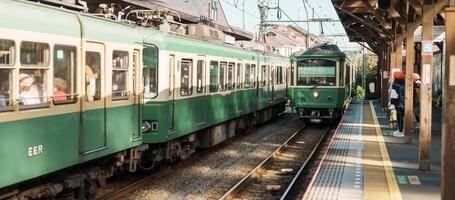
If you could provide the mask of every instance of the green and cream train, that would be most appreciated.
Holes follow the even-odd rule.
[[[234,135],[237,130],[244,129],[253,124],[264,122],[284,111],[287,100],[286,74],[290,62],[287,58],[256,51],[248,51],[235,47],[127,24],[27,1],[1,0],[0,8],[0,109],[0,199],[16,198],[29,199],[54,197],[63,198],[89,199],[94,197],[93,190],[117,170],[134,171],[138,168],[149,170],[154,168],[156,164],[184,159],[198,147],[211,147]]]
[[[291,55],[291,69],[289,89],[289,95],[291,106],[296,109],[302,119],[313,122],[320,122],[324,119],[328,121],[341,117],[350,101],[351,93],[355,78],[355,70],[351,67],[350,62],[346,55],[339,49],[337,45],[331,44],[323,44],[314,47],[304,52],[297,52]]]

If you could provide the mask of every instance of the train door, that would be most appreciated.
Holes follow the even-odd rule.
[[[106,109],[105,86],[106,80],[105,73],[106,75],[105,62],[105,54],[104,45],[96,43],[86,43],[85,47],[83,67],[84,87],[85,93],[84,98],[82,101],[82,130],[80,142],[80,152],[86,154],[98,151],[106,148]]]
[[[244,105],[243,94],[244,92],[242,91],[244,84],[243,77],[244,79],[244,65],[240,60],[239,64],[238,62],[236,68],[235,73],[236,71],[235,79],[236,83],[235,86],[238,91],[237,90],[236,97],[236,113],[239,114],[243,112]]]
[[[205,76],[206,70],[206,64],[205,57],[201,56],[199,56],[196,65],[196,91],[197,95],[200,100],[198,104],[199,106],[198,110],[199,110],[196,122],[198,126],[205,124],[207,120],[206,117],[207,98],[206,93],[206,74]]]
[[[142,68],[140,60],[140,50],[135,49],[133,53],[133,94],[134,102],[133,106],[134,114],[135,118],[137,118],[137,131],[134,131],[132,137],[134,138],[132,139],[141,138],[141,133],[142,111],[143,99],[142,92],[141,92],[143,87],[142,84],[143,82],[141,78],[141,68]]]
[[[168,62],[169,66],[169,90],[170,98],[169,96],[170,103],[169,110],[170,108],[170,113],[168,121],[170,122],[170,126],[168,132],[169,134],[173,134],[175,131],[175,96],[177,91],[175,89],[175,83],[176,85],[175,78],[175,72],[176,68],[175,63],[175,55],[170,55],[169,58]]]
[[[275,90],[276,74],[275,76],[276,71],[274,66],[270,66],[270,72],[271,70],[270,77],[270,82],[271,92],[271,96],[270,100],[273,101],[275,100]]]

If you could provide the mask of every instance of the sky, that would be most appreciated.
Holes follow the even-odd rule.
[[[269,7],[276,7],[279,1],[279,6],[285,14],[281,15],[281,20],[289,20],[290,17],[292,20],[307,20],[307,13],[305,10],[304,1],[308,1],[307,7],[309,19],[316,18],[330,18],[335,20],[339,20],[335,10],[332,5],[331,0],[269,0]],[[243,2],[245,5],[245,29],[256,34],[259,28],[259,12],[257,4],[259,0],[220,0],[227,19],[230,24],[231,25],[242,28],[243,26]],[[326,35],[343,50],[359,50],[360,46],[356,43],[350,43],[347,36],[339,37],[329,36],[332,35],[346,35],[345,31],[340,22],[324,22],[323,24],[325,36]],[[308,23],[309,32],[317,35],[321,34],[320,23]],[[270,10],[268,16],[268,20],[277,20],[277,10]],[[302,28],[307,29],[307,23],[299,22],[296,24]],[[291,22],[289,23],[279,23],[282,24],[295,24]],[[286,13],[289,17],[289,18],[285,15]]]

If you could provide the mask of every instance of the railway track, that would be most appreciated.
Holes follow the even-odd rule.
[[[326,127],[304,127],[296,132],[250,172],[225,193],[219,200],[232,199],[278,199],[283,200],[290,196],[294,186],[298,183],[298,179],[305,170],[308,164],[315,154],[324,144],[325,138],[333,129]]]

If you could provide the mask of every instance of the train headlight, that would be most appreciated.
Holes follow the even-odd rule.
[[[314,93],[313,91],[313,96],[314,98],[318,98],[319,96],[319,94],[316,90]]]
[[[141,127],[141,131],[143,132],[147,132],[152,129],[152,127],[151,123],[147,121],[143,121]]]

